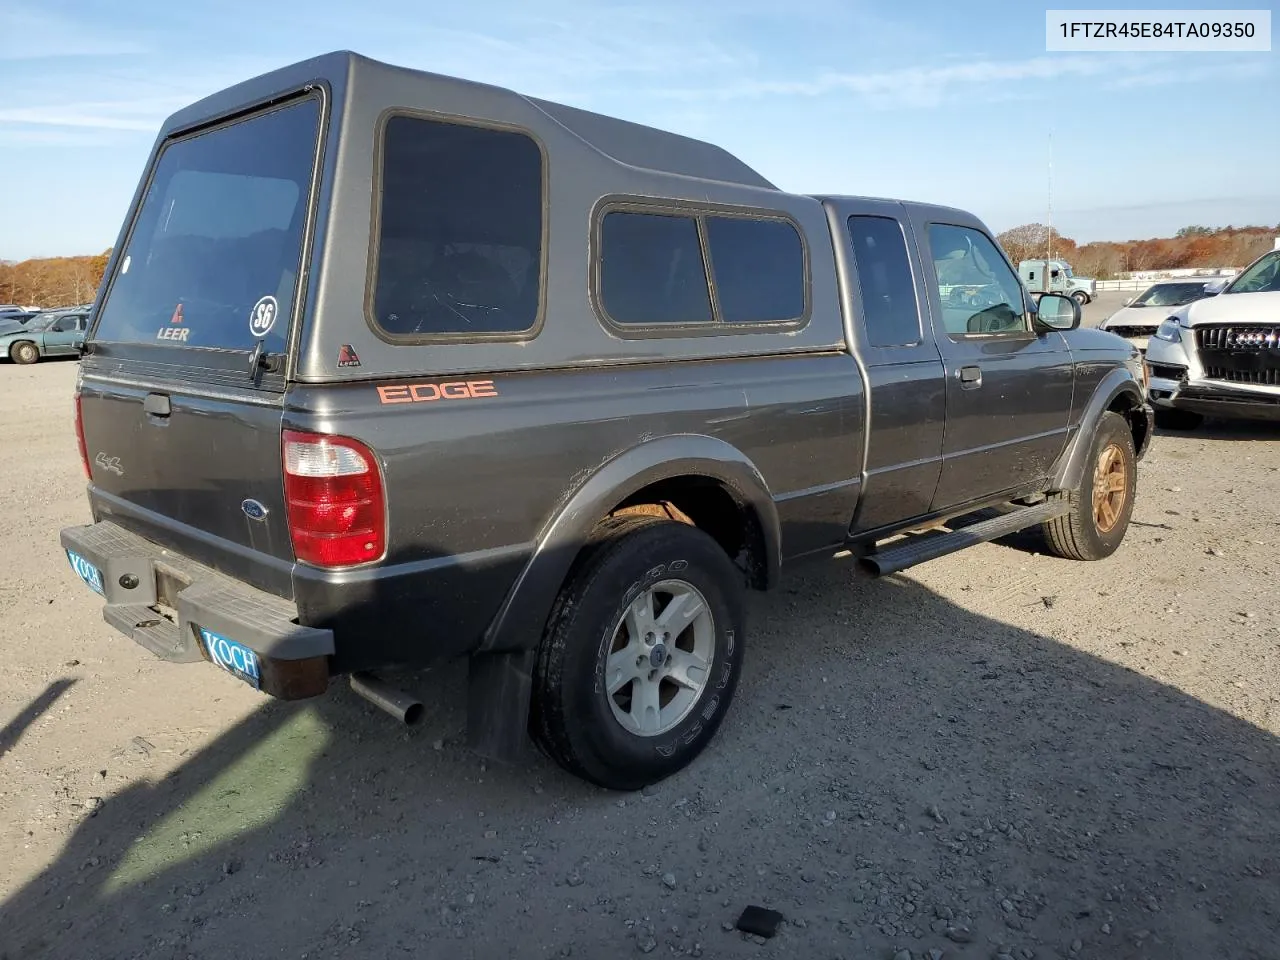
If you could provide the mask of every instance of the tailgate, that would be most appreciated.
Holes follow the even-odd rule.
[[[291,597],[292,548],[284,506],[281,454],[281,396],[247,389],[198,392],[193,385],[144,386],[96,376],[90,369],[82,379],[80,402],[87,457],[92,480],[90,495],[96,519],[111,519],[141,535],[226,574],[246,581],[280,596]]]

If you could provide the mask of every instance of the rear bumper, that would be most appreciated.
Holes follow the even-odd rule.
[[[326,689],[334,644],[333,631],[299,625],[295,604],[227,577],[188,558],[165,549],[108,521],[61,530],[61,546],[91,564],[100,574],[106,622],[165,661],[180,662],[213,661],[200,636],[211,633],[247,648],[257,655],[256,673],[259,689],[280,699],[298,699],[317,695]]]

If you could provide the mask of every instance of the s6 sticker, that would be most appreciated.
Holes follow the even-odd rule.
[[[268,295],[258,300],[250,312],[249,327],[252,334],[258,338],[264,337],[271,331],[276,321],[278,310],[278,305],[275,297]]]

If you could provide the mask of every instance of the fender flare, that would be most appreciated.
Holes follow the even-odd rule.
[[[1095,388],[1081,416],[1072,438],[1063,454],[1053,475],[1051,490],[1076,490],[1081,483],[1087,464],[1090,445],[1102,415],[1108,410],[1117,397],[1127,393],[1133,397],[1135,409],[1148,410],[1142,385],[1128,367],[1117,367],[1106,375]]]
[[[654,482],[686,476],[704,477],[721,482],[741,505],[754,511],[763,536],[766,585],[775,584],[781,561],[781,537],[777,509],[764,478],[748,457],[726,441],[706,435],[684,434],[645,441],[605,461],[573,490],[538,537],[536,549],[516,580],[482,640],[478,653],[528,649],[537,644],[550,610],[582,546],[599,521],[621,501]]]

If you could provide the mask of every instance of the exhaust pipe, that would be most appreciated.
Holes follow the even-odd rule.
[[[364,671],[350,674],[350,684],[353,691],[367,700],[396,718],[405,725],[415,725],[422,717],[424,710],[423,704],[412,696],[390,685],[375,675]]]

